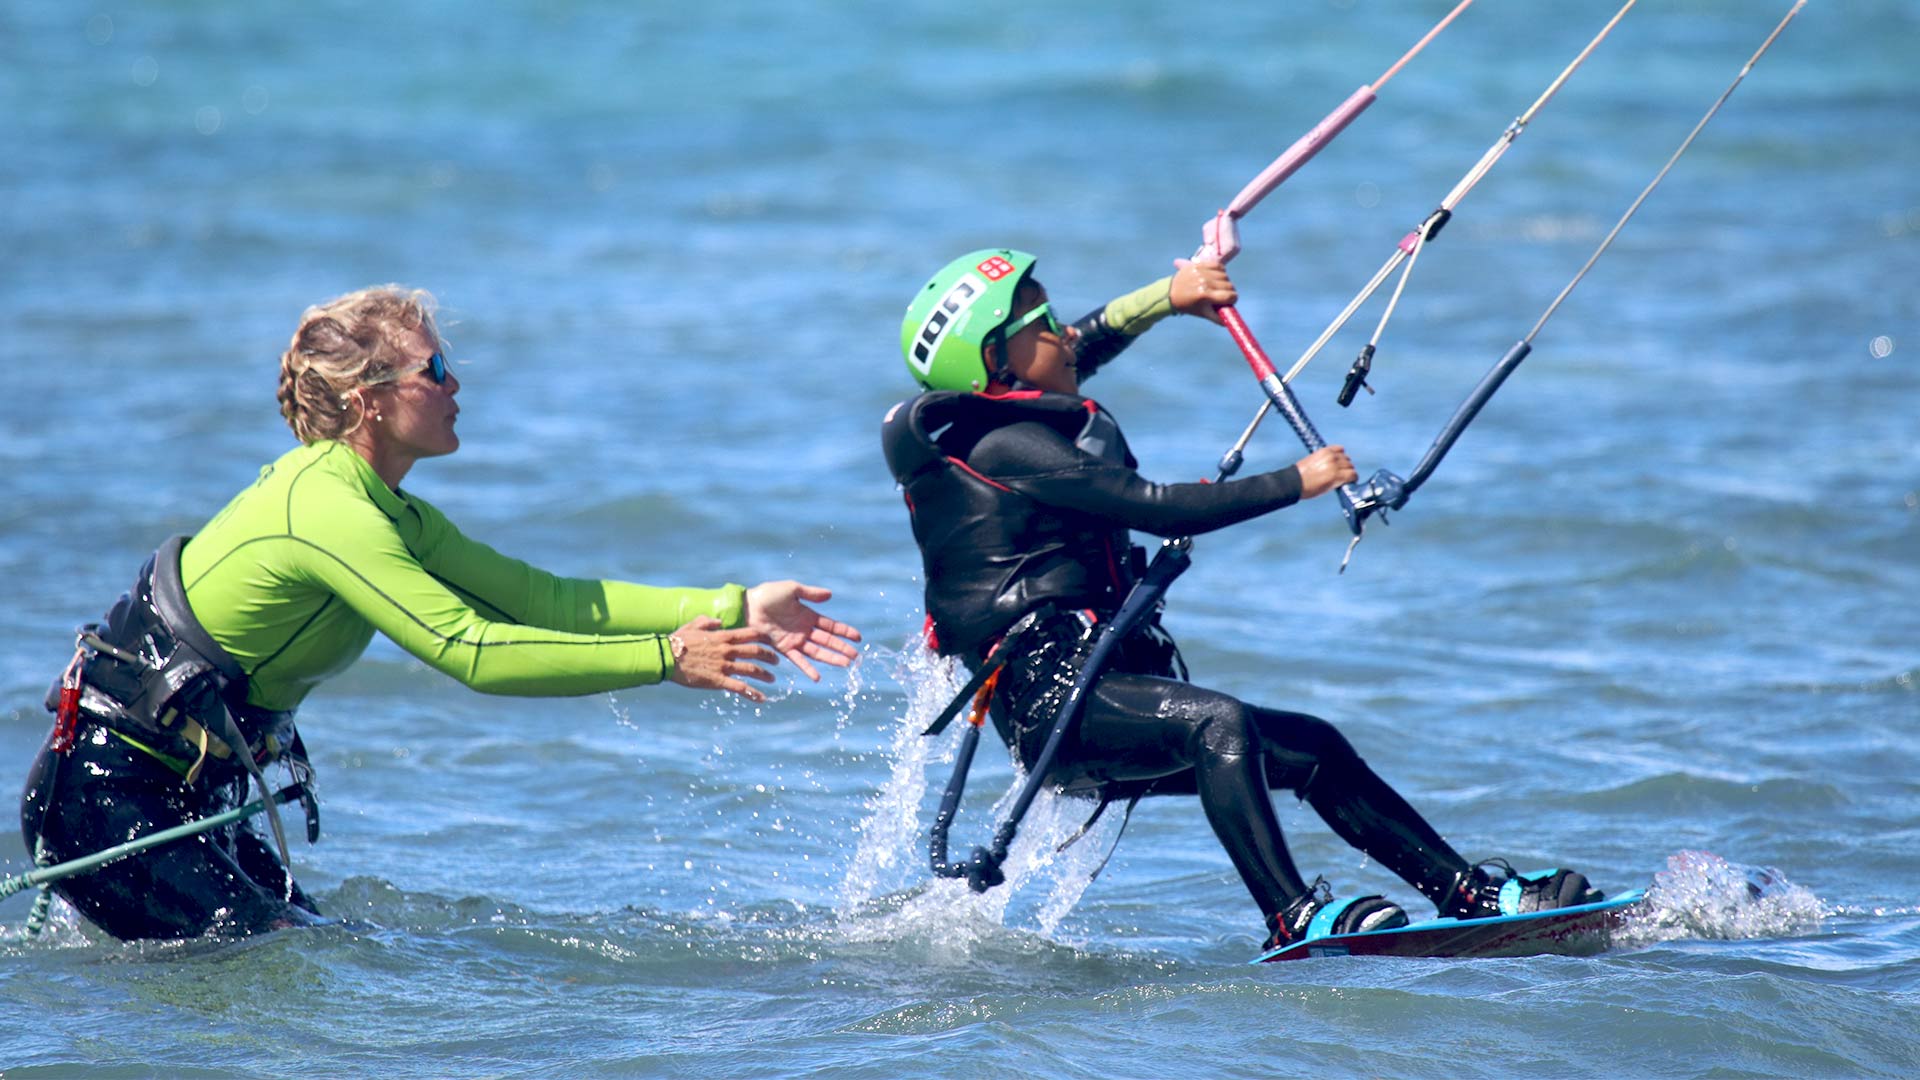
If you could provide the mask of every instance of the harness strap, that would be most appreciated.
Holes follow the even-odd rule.
[[[1017,655],[1026,638],[1033,629],[1050,618],[1057,610],[1051,603],[1030,612],[1014,623],[999,643],[995,645],[982,665],[929,726],[921,732],[924,737],[941,734],[990,680],[995,678],[1010,659]]]
[[[187,785],[193,785],[197,780],[206,761],[212,741],[210,735],[204,727],[194,722],[194,727],[198,729],[196,734],[189,736],[197,745],[199,753],[197,758],[189,768],[184,778]]]
[[[976,847],[965,862],[947,862],[948,831],[954,818],[979,736],[980,726],[969,725],[930,837],[929,852],[933,872],[940,877],[965,877],[974,892],[982,892],[1005,881],[1002,866],[1022,820],[1047,780],[1059,749],[1076,724],[1093,685],[1105,669],[1114,651],[1143,620],[1156,610],[1169,585],[1190,565],[1190,542],[1182,539],[1167,541],[1111,620],[1090,629],[1092,644],[1057,711],[1046,743],[1032,764],[1007,816],[993,835],[991,846]]]
[[[1085,836],[1103,815],[1108,806],[1114,801],[1112,798],[1102,797],[1090,816],[1069,836],[1055,847],[1056,854],[1062,853]],[[1132,805],[1137,802],[1140,796],[1136,795],[1129,802],[1128,814],[1130,814]]]
[[[286,871],[286,898],[290,900],[293,886],[291,857],[277,803],[273,798],[273,791],[253,753],[243,750],[234,754],[258,787],[261,797],[267,803],[267,817],[278,854]],[[248,747],[247,743],[226,703],[215,698],[214,717],[223,729],[221,733],[230,747]]]
[[[1149,792],[1143,791],[1131,797],[1127,802],[1120,827],[1105,855],[1089,876],[1089,880],[1096,879],[1109,863],[1127,826],[1130,822],[1131,815],[1139,802]]]

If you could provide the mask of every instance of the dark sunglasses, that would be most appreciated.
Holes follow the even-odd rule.
[[[449,371],[445,360],[441,352],[436,350],[422,367],[409,370],[395,370],[382,377],[366,380],[361,385],[374,386],[396,382],[416,373],[425,373],[437,385],[444,385],[449,376]]]

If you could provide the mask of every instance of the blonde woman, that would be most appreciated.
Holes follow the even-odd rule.
[[[791,581],[698,590],[556,577],[466,537],[431,504],[400,487],[416,462],[456,451],[459,379],[448,369],[429,294],[390,286],[362,290],[308,309],[281,360],[278,401],[300,444],[272,463],[191,539],[174,538],[159,550],[103,622],[82,629],[73,662],[49,696],[55,726],[32,768],[21,809],[25,840],[42,862],[69,860],[240,804],[251,780],[265,788],[264,765],[283,764],[302,785],[312,837],[318,816],[303,781],[311,775],[293,711],[318,684],[349,666],[379,631],[424,662],[481,692],[517,695],[577,695],[667,681],[764,700],[747,680],[772,681],[767,667],[783,655],[816,681],[814,662],[847,666],[859,633],[807,606],[830,597],[828,590]],[[245,825],[203,833],[62,881],[55,889],[88,919],[121,940],[241,934],[313,920],[318,909],[290,878],[279,818],[271,816],[273,845]]]

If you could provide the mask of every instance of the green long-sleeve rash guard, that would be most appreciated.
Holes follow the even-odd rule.
[[[483,693],[544,696],[585,694],[662,681],[674,670],[665,635],[698,615],[710,615],[731,628],[743,621],[744,588],[730,584],[718,589],[660,588],[623,582],[559,578],[467,538],[431,505],[416,496],[390,490],[359,453],[335,441],[296,448],[269,465],[186,545],[181,568],[193,614],[249,674],[248,703],[271,710],[291,710],[320,682],[351,665],[378,630],[434,668]]]

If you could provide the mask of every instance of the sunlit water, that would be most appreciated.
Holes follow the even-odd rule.
[[[1241,696],[1328,717],[1470,857],[1578,867],[1610,891],[1655,885],[1652,913],[1601,956],[1465,962],[1345,959],[1251,968],[1261,923],[1192,802],[1152,799],[1063,849],[1091,807],[1043,796],[1018,836],[1008,886],[980,896],[927,873],[924,841],[959,735],[918,736],[961,677],[920,650],[918,559],[875,439],[879,416],[908,389],[895,347],[906,297],[950,253],[999,242],[1035,249],[1056,302],[1076,313],[1159,274],[1197,244],[1200,224],[1293,137],[1394,60],[1447,5],[1405,1],[1293,4],[560,6],[10,5],[0,10],[0,237],[0,466],[0,562],[9,616],[0,627],[0,802],[14,803],[73,624],[98,616],[160,538],[195,527],[289,442],[273,408],[274,360],[305,303],[378,280],[424,285],[442,296],[461,381],[463,450],[408,479],[475,536],[558,571],[690,584],[800,576],[834,586],[833,610],[869,632],[861,667],[751,707],[667,686],[559,702],[480,698],[381,643],[302,713],[322,782],[323,838],[294,862],[336,924],[241,942],[117,945],[57,908],[44,936],[25,939],[26,896],[0,906],[0,1074],[22,1076],[1831,1076],[1918,1072],[1920,597],[1920,151],[1919,4],[1813,2],[1536,341],[1536,349],[1426,488],[1335,575],[1345,530],[1324,500],[1200,540],[1167,616],[1200,680]],[[1340,411],[1331,397],[1380,308],[1368,307],[1297,384],[1314,419],[1367,470],[1409,467],[1474,379],[1525,332],[1788,5],[1642,3],[1530,127],[1421,261],[1374,365],[1377,394]],[[1617,6],[1483,0],[1382,90],[1378,104],[1244,223],[1240,306],[1276,358],[1290,360]],[[1155,478],[1208,476],[1259,400],[1225,335],[1189,319],[1165,325],[1094,383]],[[1302,867],[1339,890],[1416,898],[1285,795],[1279,807]],[[953,834],[956,853],[986,841],[1017,777],[989,739]],[[1277,423],[1254,439],[1248,468],[1285,465],[1299,450]],[[1749,905],[1746,877],[1766,867],[1782,886]],[[29,865],[16,832],[0,829],[6,871]]]

